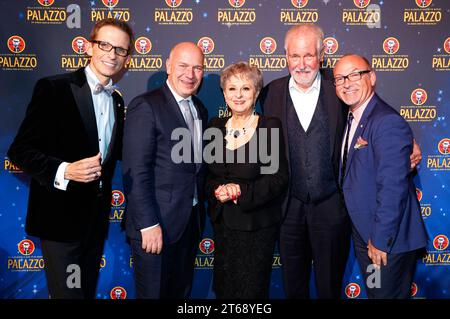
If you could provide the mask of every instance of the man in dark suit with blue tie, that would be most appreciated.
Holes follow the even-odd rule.
[[[168,79],[162,87],[136,97],[128,108],[124,131],[123,166],[123,176],[125,193],[127,197],[126,223],[126,234],[130,238],[135,270],[136,292],[138,298],[189,298],[193,276],[195,256],[204,224],[205,213],[203,192],[205,169],[201,163],[202,153],[202,134],[208,118],[207,111],[199,99],[194,96],[201,82],[203,74],[203,53],[194,43],[184,42],[176,45],[171,51],[166,63]],[[189,159],[180,161],[179,152],[175,151],[177,143],[173,138],[177,138],[181,128],[188,133],[189,139],[181,157]]]
[[[334,82],[338,97],[350,107],[346,129],[342,145],[342,156],[340,181],[343,191],[346,206],[352,221],[352,234],[357,259],[365,279],[366,290],[369,298],[409,298],[418,252],[427,245],[427,236],[413,182],[410,167],[410,154],[413,148],[413,134],[408,124],[398,113],[375,94],[376,75],[365,58],[355,55],[345,55],[336,65],[334,71]],[[378,286],[367,282],[374,269],[378,269],[380,282]],[[375,265],[372,270],[369,265]]]

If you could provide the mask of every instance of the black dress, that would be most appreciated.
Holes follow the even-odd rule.
[[[219,128],[223,135],[211,141],[217,152],[213,153],[217,161],[208,165],[208,174],[206,186],[206,192],[208,199],[208,210],[214,230],[215,246],[214,275],[213,273],[214,287],[217,298],[268,298],[274,249],[278,234],[281,217],[281,206],[288,184],[288,169],[281,123],[277,118],[260,116],[255,133],[247,143],[232,151],[226,148],[225,127],[228,118],[215,118],[210,121],[209,127]],[[223,204],[216,200],[214,191],[220,184],[235,183],[240,185],[241,193],[236,205],[231,200]],[[272,162],[267,162],[267,156],[272,157]],[[234,161],[229,160],[233,154]],[[224,153],[218,155],[219,150]],[[272,167],[271,171],[266,169]]]

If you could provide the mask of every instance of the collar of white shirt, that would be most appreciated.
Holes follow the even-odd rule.
[[[310,87],[305,91],[298,88],[295,82],[293,77],[291,75],[289,82],[289,89],[291,90],[293,89],[303,94],[310,94],[314,91],[318,91],[320,90],[321,78],[320,72],[318,72],[314,81]]]
[[[92,93],[93,93],[97,84],[101,82],[99,80],[97,77],[90,67],[89,65],[85,67],[85,72],[88,84],[90,88]],[[112,79],[110,79],[107,85],[112,85],[113,83]]]
[[[183,100],[187,100],[191,103],[189,104],[193,104],[192,100],[192,96],[187,97],[189,98],[184,98],[178,94],[176,92],[171,86],[168,79],[167,81],[166,79],[166,84],[167,84],[172,94],[175,98],[178,104]]]

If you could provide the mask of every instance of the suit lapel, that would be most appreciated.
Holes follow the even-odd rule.
[[[289,152],[290,152],[287,128],[287,109],[289,104],[287,99],[291,99],[289,91],[289,82],[290,76],[287,76],[284,85],[284,90],[281,90],[282,94],[281,99],[280,101],[276,101],[275,103],[280,103],[280,105],[282,105],[280,113],[280,120],[282,121],[283,125],[283,133],[285,138],[286,144],[285,142],[286,155],[289,163],[290,159]]]
[[[330,145],[330,150],[331,158],[333,158],[335,149],[336,130],[337,130],[338,115],[341,110],[339,109],[341,106],[333,101],[337,100],[328,98],[336,94],[334,88],[330,82],[330,80],[325,77],[323,72],[321,73],[321,86],[320,93],[319,97],[327,108],[328,118],[329,123]]]
[[[372,112],[377,103],[377,99],[375,94],[368,104],[361,118],[350,145],[347,162],[346,165],[346,169],[344,178],[347,176],[352,160],[356,151],[354,147],[358,138],[358,137],[362,136],[367,125],[369,118],[370,120],[370,115]]]
[[[178,124],[175,126],[179,127],[181,126],[187,128],[188,128],[180,109],[180,108],[175,98],[166,83],[162,86],[162,89],[166,98],[167,102],[168,110],[174,117],[174,118]]]
[[[84,68],[81,68],[74,73],[74,80],[71,84],[71,88],[74,98],[85,128],[88,136],[89,146],[90,150],[93,154],[97,154],[99,151],[98,138],[98,134],[95,115],[93,102],[92,100],[91,91],[86,79],[86,76],[84,72]]]
[[[122,119],[120,118],[123,113],[123,101],[119,94],[115,91],[114,91],[112,95],[113,99],[113,103],[114,117],[115,119],[110,141],[108,148],[107,156],[104,160],[105,163],[110,157],[114,148],[114,146],[116,142],[116,137],[118,128],[121,123]]]
[[[189,130],[183,115],[179,106],[174,96],[168,86],[166,82],[162,88],[166,99],[167,109],[169,113],[168,118],[173,124],[168,126],[170,130],[174,128],[181,127],[185,128]],[[201,115],[198,106],[196,106],[194,101],[194,104],[199,116]],[[193,163],[187,165],[193,169],[197,166]],[[192,155],[194,150],[191,142],[191,153]]]

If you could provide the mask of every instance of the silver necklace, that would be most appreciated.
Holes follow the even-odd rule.
[[[240,128],[234,129],[232,126],[233,117],[230,117],[229,122],[226,129],[226,134],[235,137],[233,138],[237,138],[242,135],[245,135],[248,129],[249,124],[252,124],[255,117],[255,115],[253,112],[252,114],[247,120],[244,124],[242,128]]]

